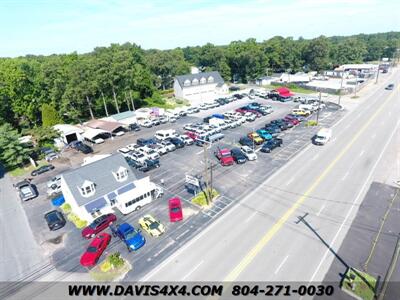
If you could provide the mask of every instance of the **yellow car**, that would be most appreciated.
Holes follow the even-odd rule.
[[[165,232],[165,227],[157,220],[152,216],[150,215],[146,215],[139,219],[139,224],[143,230],[144,230],[151,236],[157,237],[161,235]]]
[[[257,133],[253,132],[253,133],[248,134],[248,137],[253,140],[256,145],[259,145],[263,143],[264,141]]]
[[[309,116],[310,114],[311,113],[307,111],[302,109],[293,109],[292,112],[293,115],[305,116]]]

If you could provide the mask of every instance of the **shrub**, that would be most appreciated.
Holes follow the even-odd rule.
[[[116,252],[112,254],[108,257],[108,260],[113,268],[117,268],[117,269],[123,266],[124,265],[124,261],[122,257],[121,257],[119,252]]]
[[[100,266],[100,270],[103,272],[107,272],[111,270],[112,266],[109,260],[105,260]]]
[[[81,220],[76,214],[72,213],[70,213],[69,215],[68,213],[67,219],[73,223],[78,229],[80,229],[87,226],[87,221],[85,220]]]
[[[205,194],[206,190],[203,192],[201,192],[192,199],[192,203],[196,204],[200,206],[207,206],[207,202]],[[219,194],[214,188],[212,194],[212,199],[215,199]]]
[[[315,120],[308,120],[306,124],[306,126],[317,126],[317,121]]]
[[[178,104],[182,104],[185,102],[181,99],[177,99],[174,101]]]
[[[71,205],[67,203],[63,203],[60,207],[63,213],[67,215],[68,214],[71,212]]]

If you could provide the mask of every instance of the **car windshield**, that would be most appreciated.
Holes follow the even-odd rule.
[[[93,253],[97,252],[97,248],[93,246],[89,246],[87,249],[88,254],[89,253]]]
[[[57,222],[59,219],[58,215],[56,214],[58,213],[52,213],[48,215],[47,214],[47,218],[49,222]]]
[[[135,231],[133,231],[129,233],[125,236],[126,240],[127,240],[135,238],[138,233]]]
[[[152,222],[149,226],[149,228],[153,230],[158,228],[159,227],[159,223],[157,222]]]
[[[173,207],[172,209],[171,207],[171,212],[176,213],[180,212],[180,208],[178,207]]]

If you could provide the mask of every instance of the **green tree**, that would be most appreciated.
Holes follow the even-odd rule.
[[[349,38],[342,41],[337,45],[336,50],[334,55],[334,59],[335,63],[339,64],[354,63],[362,63],[367,52],[366,46],[364,42],[358,39],[354,38]]]
[[[42,105],[41,114],[42,112],[42,126],[45,127],[49,127],[62,123],[62,119],[61,119],[57,110],[55,109],[54,105],[45,103],[45,104]]]
[[[14,130],[10,124],[7,123],[0,126],[0,161],[4,164],[7,169],[11,169],[22,166],[29,158],[31,151],[26,144],[21,144],[19,140],[20,136],[16,130]]]
[[[52,146],[54,143],[54,139],[58,138],[60,135],[60,133],[52,128],[53,127],[42,127],[36,126],[38,127],[35,127],[30,131],[34,145],[38,148],[45,146]]]
[[[310,42],[304,50],[304,59],[306,67],[310,70],[320,71],[328,69],[332,65],[330,55],[331,44],[328,38],[321,36],[317,38],[310,41]]]

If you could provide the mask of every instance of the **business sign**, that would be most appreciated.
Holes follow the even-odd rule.
[[[186,183],[191,184],[195,186],[200,187],[200,185],[199,181],[196,177],[189,175],[184,176],[186,177],[185,179]]]

